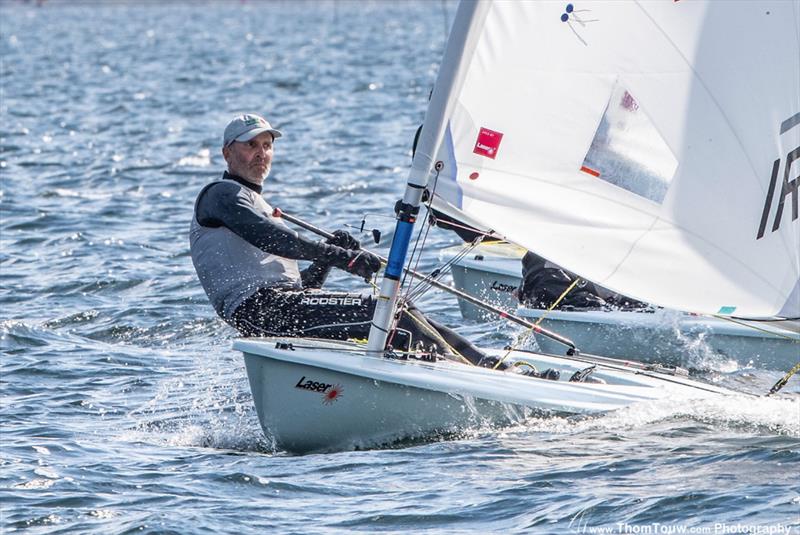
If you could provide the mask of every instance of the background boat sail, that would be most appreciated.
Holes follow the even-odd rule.
[[[639,401],[714,396],[731,392],[683,378],[581,357],[566,358],[511,351],[541,369],[558,365],[562,379],[553,381],[407,354],[384,359],[383,352],[406,252],[423,189],[428,185],[441,199],[484,226],[604,285],[659,304],[677,304],[697,311],[770,317],[795,314],[798,277],[797,225],[769,195],[770,167],[795,160],[800,139],[799,71],[789,52],[770,43],[756,50],[746,48],[759,38],[731,36],[746,28],[757,36],[783,36],[791,27],[792,4],[633,3],[595,3],[467,2],[460,4],[409,176],[368,346],[345,342],[286,339],[249,339],[234,344],[243,353],[261,425],[283,447],[296,451],[375,445],[481,423],[504,424],[537,410],[582,414],[616,409]],[[765,197],[777,226],[756,237]],[[788,66],[773,83],[762,81],[766,59]],[[449,157],[440,177],[433,173],[436,153]],[[781,188],[782,199],[794,200],[794,182]],[[743,96],[765,98],[742,112]],[[729,86],[745,74],[752,74],[752,85]],[[593,382],[570,381],[596,369]],[[726,204],[725,210],[709,206],[709,199]],[[794,33],[782,43],[798,43]],[[507,352],[487,350],[498,357]]]

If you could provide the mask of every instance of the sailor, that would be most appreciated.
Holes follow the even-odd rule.
[[[646,311],[653,309],[648,304],[611,291],[603,287],[577,277],[578,276],[532,252],[528,251],[522,258],[522,281],[516,293],[517,298],[523,305],[533,308],[549,309],[555,302],[558,309]],[[578,282],[572,287],[577,278]],[[571,286],[571,290],[564,294]]]
[[[326,242],[309,240],[288,228],[261,195],[263,183],[270,171],[274,153],[274,142],[283,135],[261,116],[245,114],[233,118],[224,130],[222,148],[227,167],[221,178],[206,185],[197,196],[190,231],[191,257],[199,279],[217,314],[245,336],[281,336],[335,339],[364,339],[368,337],[376,299],[368,294],[320,291],[332,266],[369,280],[382,265],[377,256],[360,248],[360,243],[347,232],[338,230]],[[425,317],[411,303],[406,303],[390,342],[399,349],[417,348],[420,342],[425,350],[437,349],[445,354],[460,355],[474,363],[480,362],[484,354],[452,330]],[[306,270],[300,271],[297,260],[312,261]]]

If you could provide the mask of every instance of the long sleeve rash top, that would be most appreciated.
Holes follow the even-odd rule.
[[[222,179],[206,185],[197,197],[190,232],[190,243],[192,260],[202,285],[218,314],[228,320],[239,305],[261,287],[291,288],[320,287],[331,266],[345,268],[354,253],[341,247],[307,239],[288,228],[280,218],[272,217],[273,208],[261,197],[261,187],[250,183],[239,177],[225,172]],[[313,260],[310,267],[301,274],[296,260]]]

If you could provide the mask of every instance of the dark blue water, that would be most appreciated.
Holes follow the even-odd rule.
[[[215,317],[195,277],[188,253],[188,225],[196,192],[221,172],[220,137],[227,120],[240,111],[262,112],[283,132],[265,192],[271,203],[331,229],[358,223],[364,214],[390,237],[392,205],[402,192],[414,130],[421,121],[455,7],[453,3],[229,2],[45,4],[0,2],[0,344],[0,532],[51,533],[373,533],[587,533],[601,526],[618,533],[719,532],[800,529],[800,406],[794,377],[781,398],[647,404],[590,420],[536,419],[507,430],[477,429],[461,437],[400,448],[296,457],[274,449],[259,428],[240,355],[230,349],[235,332]],[[519,332],[505,324],[462,321],[453,298],[429,292],[419,306],[481,343],[503,345]],[[765,392],[783,372],[725,365],[708,369],[701,378],[748,392]],[[433,268],[437,249],[455,243],[454,237],[436,230],[421,268]],[[354,279],[336,274],[331,288],[354,288]]]

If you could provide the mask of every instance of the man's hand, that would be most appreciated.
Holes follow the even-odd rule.
[[[381,261],[377,256],[369,252],[362,250],[355,254],[351,260],[347,264],[347,271],[364,278],[368,282],[374,273],[376,273],[381,267]]]
[[[360,249],[360,242],[347,232],[343,230],[336,230],[331,237],[326,240],[326,244],[334,245],[345,249],[354,250]]]

